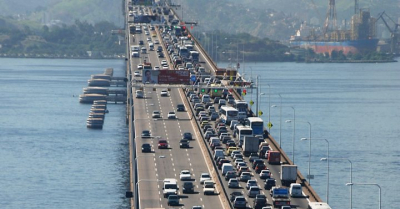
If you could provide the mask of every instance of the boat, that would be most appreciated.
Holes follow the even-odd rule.
[[[106,95],[98,94],[83,94],[79,96],[79,102],[82,103],[92,103],[96,100],[106,100],[107,98],[107,96]]]
[[[104,120],[105,114],[103,113],[96,113],[93,112],[89,113],[88,119],[89,118],[103,118]]]
[[[109,89],[104,87],[86,87],[88,88],[84,88],[83,91],[84,94],[98,94],[109,95]]]
[[[87,121],[86,126],[87,124],[87,128],[100,129],[102,129],[104,123],[104,119],[102,118],[88,118]]]
[[[94,100],[93,103],[95,105],[107,105],[107,100]]]
[[[100,87],[102,86],[109,87],[111,82],[109,81],[111,80],[103,79],[91,79],[89,80],[88,81],[88,86],[96,86]]]
[[[94,74],[96,75],[91,75],[91,79],[102,79],[111,80],[112,76],[111,75],[101,74]]]

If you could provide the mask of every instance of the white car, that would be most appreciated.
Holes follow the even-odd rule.
[[[155,66],[154,69],[155,70],[160,70],[160,67],[159,66]]]
[[[162,90],[160,94],[162,96],[168,96],[168,91],[166,90]]]
[[[161,65],[168,65],[167,61],[166,60],[162,60],[161,63]]]
[[[163,65],[162,70],[169,70],[169,67],[167,65]]]
[[[180,180],[191,180],[191,174],[189,170],[182,170],[180,173]]]
[[[149,35],[149,32],[147,31],[145,31],[145,35]]]
[[[260,173],[260,178],[263,179],[267,179],[271,177],[271,175],[270,170],[262,170]]]
[[[176,119],[176,115],[174,111],[173,113],[172,111],[168,113],[168,119]]]
[[[140,77],[141,76],[140,71],[135,71],[134,74],[135,77]]]
[[[140,65],[137,65],[137,69],[143,69],[143,65],[142,64],[138,64]]]
[[[203,181],[210,180],[211,180],[211,177],[209,173],[201,173],[200,180],[200,184],[203,184],[205,182]]]
[[[150,42],[151,42],[151,38],[149,37],[147,37],[147,41]]]
[[[159,40],[157,38],[155,41],[154,39],[154,44],[159,44]]]
[[[160,112],[158,111],[153,111],[152,116],[152,118],[160,118],[161,116]]]

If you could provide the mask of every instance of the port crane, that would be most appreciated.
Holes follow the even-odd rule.
[[[397,23],[385,13],[385,11],[378,15],[378,19],[377,17],[376,22],[381,19],[391,34],[390,42],[391,53],[395,53],[398,54],[400,53],[399,46],[400,37],[400,33],[398,29],[400,25],[400,24]],[[386,17],[394,24],[394,28],[392,29],[387,22],[384,17]]]

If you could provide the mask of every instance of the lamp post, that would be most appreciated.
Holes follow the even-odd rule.
[[[137,183],[136,181],[135,188],[135,198],[134,200],[136,204],[136,208],[141,208],[139,207],[138,192],[138,183],[142,181],[146,181],[146,179],[141,179],[138,181],[137,182],[138,176],[137,169],[138,171],[137,164],[137,159],[140,157],[153,157],[154,159],[155,155],[155,154],[151,155],[137,155],[135,158],[135,176]],[[147,181],[149,181],[148,179]]]
[[[311,159],[311,140],[312,142],[311,133],[311,128],[312,130],[311,126],[312,127],[310,122],[306,121],[303,122],[310,124],[309,125],[309,137],[308,139],[306,138],[302,138],[301,140],[309,140],[309,155],[308,170],[308,181],[311,186],[310,178],[311,179],[310,165]]]
[[[164,180],[154,179],[140,179],[137,183],[136,181],[135,188],[136,188],[135,191],[135,200],[136,204],[135,208],[141,209],[140,208],[140,202],[138,198],[139,194],[138,193],[138,189],[139,183],[143,181],[150,182],[157,182],[162,181]]]
[[[329,160],[347,160],[350,164],[350,183],[352,183],[352,161],[350,159],[346,158],[329,158],[329,155],[328,158],[321,158],[321,161],[327,161],[328,163],[328,177],[329,175]],[[352,209],[352,185],[348,185],[350,186],[350,209]],[[328,145],[329,147],[329,142]]]
[[[346,186],[361,185],[373,185],[378,187],[379,189],[379,197],[378,202],[379,200],[379,207],[377,208],[381,209],[381,188],[379,184],[375,183],[354,183],[350,182],[352,183],[346,183]]]
[[[294,159],[295,145],[295,126],[296,122],[295,117],[295,108],[292,106],[288,106],[291,107],[293,109],[293,133],[292,146],[293,144],[292,151],[292,160],[293,164],[295,163]],[[291,123],[292,121],[290,120],[286,120],[285,122],[287,123]]]
[[[281,133],[282,127],[281,129],[282,125],[282,98],[280,94],[277,95],[280,97],[280,106],[279,104],[280,112],[280,123],[279,138],[279,146],[281,149]],[[270,107],[277,107],[277,105],[273,105]]]

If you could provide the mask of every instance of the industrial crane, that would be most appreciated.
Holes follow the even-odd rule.
[[[385,11],[378,15],[378,19],[377,17],[376,22],[381,18],[387,28],[391,34],[391,44],[390,42],[391,53],[394,53],[398,54],[399,52],[399,48],[400,34],[398,30],[400,24],[397,23],[385,13]],[[384,17],[384,15],[392,21],[394,25],[394,28],[392,29],[387,22]]]

